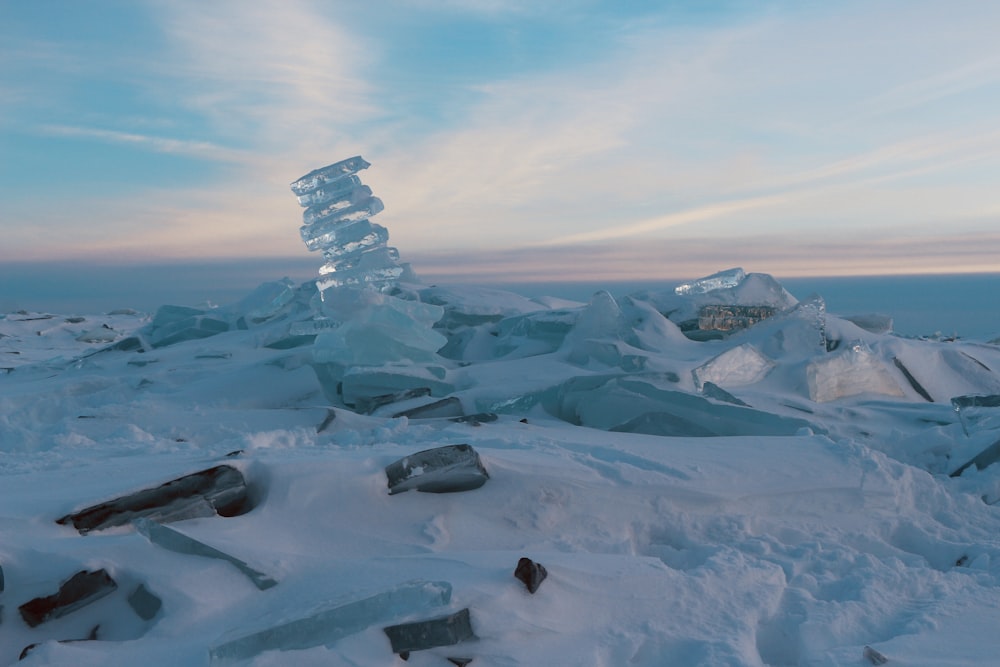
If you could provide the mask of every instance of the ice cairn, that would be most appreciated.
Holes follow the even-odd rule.
[[[446,371],[437,352],[448,340],[432,327],[443,315],[443,307],[400,297],[399,280],[416,281],[407,265],[400,263],[398,250],[388,246],[387,228],[372,222],[370,218],[383,210],[383,203],[356,174],[371,165],[358,155],[309,172],[290,185],[301,206],[305,207],[300,234],[309,251],[321,250],[326,262],[320,269],[316,284],[320,298],[311,323],[300,323],[297,333],[317,333],[313,348],[313,365],[327,396],[363,410],[371,409],[383,398],[418,389],[428,390],[434,395],[445,395],[454,389],[444,380]]]
[[[319,271],[321,277],[316,284],[321,296],[330,288],[369,286],[383,292],[392,288],[404,272],[404,267],[398,263],[399,255],[397,248],[387,247],[388,233],[385,227],[371,222],[370,218],[383,210],[383,202],[373,195],[370,187],[361,183],[357,173],[371,165],[358,155],[312,171],[291,184],[291,188],[301,206],[305,207],[300,234],[309,251],[321,250],[326,262]]]

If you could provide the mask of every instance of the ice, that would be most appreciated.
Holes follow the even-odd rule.
[[[431,403],[410,408],[406,410],[393,414],[394,417],[406,417],[410,419],[451,418],[460,417],[464,415],[464,410],[460,400],[456,397],[452,396]]]
[[[447,605],[451,601],[452,586],[448,582],[440,581],[433,582],[413,580],[375,594],[341,601],[292,621],[284,623],[217,645],[210,650],[212,662],[224,662],[248,659],[269,650],[286,650],[303,649],[330,644],[367,628],[396,618]]]
[[[662,386],[672,384],[669,379],[650,377],[587,376],[570,379],[559,388],[552,407],[553,414],[572,423],[599,429],[664,436],[705,437],[749,435],[792,435],[805,428],[815,430],[816,426],[802,419],[786,417],[746,407],[713,403],[706,398]]]
[[[998,440],[981,451],[974,457],[959,467],[951,473],[951,477],[956,477],[961,476],[964,471],[971,467],[975,467],[978,470],[982,470],[1000,460],[1000,440]]]
[[[244,320],[254,324],[262,323],[278,315],[295,298],[296,294],[294,283],[287,278],[282,280],[263,283],[236,305],[235,310]]]
[[[519,560],[514,572],[516,578],[524,583],[529,593],[534,594],[538,589],[541,584],[547,577],[547,571],[544,566],[526,557],[521,557]]]
[[[177,531],[145,518],[138,518],[133,523],[137,531],[149,539],[152,543],[170,551],[178,553],[222,560],[231,564],[250,579],[253,584],[260,590],[265,590],[277,585],[276,581],[268,575],[258,571],[239,559]]]
[[[807,379],[810,399],[819,402],[828,402],[843,398],[867,393],[894,397],[904,397],[904,393],[880,358],[874,354],[866,344],[858,342],[845,349],[827,357],[814,360],[807,366]]]
[[[489,475],[483,465],[477,452],[467,444],[440,447],[415,453],[393,463],[385,468],[390,495],[404,492],[412,489],[429,493],[451,493],[472,490],[480,487],[489,479]]]
[[[449,646],[475,638],[471,625],[469,608],[451,614],[431,619],[385,627],[384,631],[390,640],[392,651],[406,659],[409,652],[443,646]]]
[[[159,308],[145,333],[151,345],[155,348],[170,346],[184,341],[200,339],[214,336],[229,330],[230,326],[227,321],[204,310],[189,307],[165,305]]]
[[[312,171],[292,183],[290,187],[296,195],[301,196],[309,194],[321,187],[330,188],[332,183],[337,182],[346,177],[350,177],[357,172],[368,168],[371,165],[359,156],[355,156]]]
[[[405,273],[405,268],[398,263],[399,255],[397,249],[387,247],[388,233],[384,227],[370,223],[369,219],[384,209],[382,201],[372,195],[370,188],[361,184],[355,173],[371,165],[358,155],[313,171],[292,183],[290,188],[298,196],[300,205],[308,207],[303,213],[303,224],[300,230],[302,240],[310,251],[322,250],[327,261],[320,271],[321,277],[316,283],[321,296],[331,289],[364,288],[387,291],[393,288]]]
[[[734,288],[745,279],[746,275],[742,268],[737,267],[732,269],[724,270],[696,280],[692,282],[679,285],[674,290],[676,294],[686,296],[704,293],[721,289]]]
[[[56,523],[65,524],[71,523],[81,534],[128,524],[140,516],[162,522],[217,515],[232,516],[248,511],[250,507],[248,491],[243,475],[233,466],[218,466],[173,480],[156,487],[143,490],[83,509],[58,519]]]
[[[115,592],[117,585],[104,568],[96,571],[82,571],[75,574],[61,584],[57,592],[49,596],[32,599],[18,607],[22,618],[31,628],[51,620],[60,618]]]
[[[693,371],[694,379],[697,387],[701,388],[705,383],[712,383],[721,387],[743,386],[756,383],[763,379],[775,367],[775,363],[763,355],[750,343],[746,343],[730,349],[715,357]]]
[[[155,617],[162,607],[162,600],[148,589],[144,584],[141,584],[128,596],[127,601],[129,605],[141,619],[148,621]]]
[[[950,402],[959,418],[966,437],[976,431],[991,429],[1000,429],[1000,395],[967,395],[953,397]]]

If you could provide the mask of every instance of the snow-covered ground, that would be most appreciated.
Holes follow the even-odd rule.
[[[311,286],[272,285],[270,306],[259,298],[207,313],[166,311],[157,317],[126,311],[105,315],[9,313],[0,318],[0,664],[14,664],[28,645],[24,665],[208,665],[211,651],[253,633],[316,616],[287,648],[219,662],[248,665],[451,665],[493,666],[864,665],[984,665],[997,663],[1000,645],[1000,468],[984,456],[957,476],[950,475],[1000,439],[1000,408],[952,407],[952,397],[1000,395],[1000,346],[983,341],[914,339],[893,335],[884,318],[839,318],[813,299],[800,301],[753,273],[736,287],[704,285],[682,294],[639,294],[617,302],[604,293],[583,305],[480,289],[411,287],[399,300],[441,308],[433,335],[449,342],[440,355],[418,360],[415,373],[393,358],[394,379],[434,374],[432,396],[416,391],[362,414],[338,398],[337,389],[364,393],[370,367],[331,378],[317,360],[346,357],[309,331]],[[170,528],[228,554],[278,583],[263,589],[231,562],[168,550],[129,524],[83,533],[55,521],[75,511],[220,465],[236,467],[247,481],[252,508],[236,516],[199,516],[169,523]],[[430,448],[471,444],[490,478],[478,488],[450,493],[389,493],[386,466]],[[102,569],[117,583],[116,591],[31,628],[18,608],[53,593],[75,573]],[[475,638],[395,656],[383,627],[438,617],[467,609]],[[771,317],[727,335],[683,334],[700,307],[771,306]],[[522,556],[543,565],[548,574],[534,595],[513,575]],[[127,601],[140,586],[163,604],[146,620]],[[433,417],[393,416],[452,396]],[[355,332],[369,341],[386,332],[371,316]],[[331,620],[340,607],[351,619],[341,632]],[[281,646],[280,630],[265,640]]]

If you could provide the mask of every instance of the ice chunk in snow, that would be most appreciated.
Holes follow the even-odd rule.
[[[747,343],[728,350],[719,355],[692,371],[696,386],[700,389],[706,383],[711,383],[723,387],[741,386],[756,383],[765,377],[775,366],[774,362],[764,356],[751,345]]]
[[[160,523],[213,515],[234,516],[250,510],[250,502],[246,483],[241,472],[229,465],[216,467],[181,477],[156,487],[140,491],[86,508],[58,519],[56,523],[65,524],[71,523],[82,534],[97,530],[128,524],[138,517],[152,518]]]
[[[526,557],[519,558],[519,560],[514,572],[516,578],[524,583],[529,593],[534,594],[538,589],[543,580],[547,577],[547,571],[544,566]]]
[[[719,272],[696,280],[692,282],[679,285],[675,288],[675,293],[679,295],[688,295],[701,294],[716,290],[736,287],[739,283],[743,281],[746,275],[742,268],[737,267]]]
[[[469,609],[466,608],[452,614],[431,619],[385,627],[384,631],[390,640],[393,653],[404,655],[411,651],[427,649],[442,646],[450,646],[475,637],[471,625]]]
[[[488,480],[489,476],[476,451],[467,444],[445,446],[419,452],[394,462],[385,468],[390,495],[404,492],[413,489],[424,492],[435,493],[447,493],[471,490],[481,487]]]
[[[256,570],[241,560],[177,531],[144,518],[139,518],[134,521],[135,528],[154,544],[173,552],[222,560],[231,564],[248,577],[258,589],[265,590],[277,585],[276,581],[267,575]]]
[[[96,571],[82,571],[75,574],[60,585],[58,592],[48,596],[33,599],[19,607],[20,615],[30,627],[35,627],[49,620],[57,619],[108,595],[117,589],[117,585],[104,568]]]
[[[606,430],[668,436],[703,437],[750,435],[792,435],[804,428],[817,429],[808,422],[740,406],[714,403],[703,397],[657,386],[662,383],[651,377],[587,376],[572,378],[560,387],[550,411],[558,417],[575,424]]]
[[[452,585],[444,581],[432,582],[414,580],[373,595],[344,600],[289,622],[283,623],[219,644],[209,651],[213,663],[248,659],[268,650],[285,650],[302,649],[331,644],[342,638],[364,630],[368,627],[418,612],[436,608],[450,604]]]
[[[162,600],[150,591],[144,584],[140,584],[127,599],[129,605],[141,619],[149,621],[156,616],[162,606]]]
[[[900,397],[905,395],[882,361],[870,349],[866,344],[859,342],[844,350],[824,358],[816,359],[809,364],[806,370],[810,399],[819,402],[827,402],[850,396],[869,393]]]

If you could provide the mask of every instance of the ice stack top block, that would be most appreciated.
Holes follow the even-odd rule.
[[[292,183],[291,189],[305,209],[300,234],[310,251],[321,250],[326,262],[320,269],[317,287],[321,295],[330,287],[369,287],[381,292],[390,290],[404,273],[404,267],[398,263],[399,254],[397,249],[387,246],[389,232],[380,225],[371,222],[370,218],[383,210],[383,204],[355,174],[371,165],[361,157],[355,156],[312,171]]]

